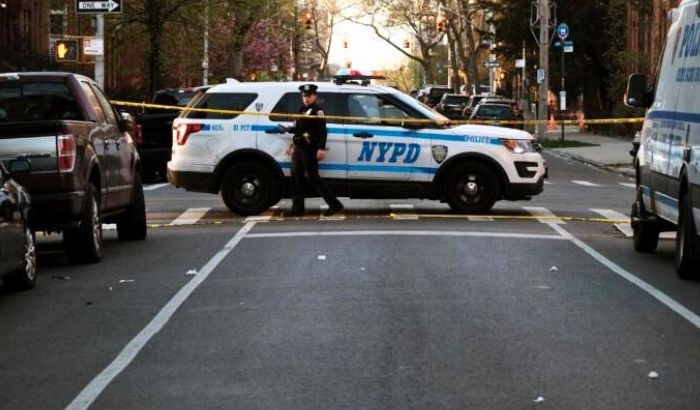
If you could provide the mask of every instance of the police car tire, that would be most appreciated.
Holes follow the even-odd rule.
[[[273,173],[266,167],[260,164],[252,162],[241,162],[233,165],[226,170],[222,179],[221,194],[225,205],[233,212],[239,215],[244,216],[256,215],[266,210],[273,203],[275,198],[278,198],[278,190]],[[246,183],[254,184],[255,189],[255,193],[251,198],[247,199],[242,193],[241,186]]]
[[[646,223],[642,221],[635,225],[633,229],[633,242],[635,250],[640,253],[651,253],[655,252],[658,246],[660,232],[657,226],[651,223]],[[632,207],[631,214],[632,218],[643,218],[647,216],[643,206],[639,202],[635,202]]]
[[[692,211],[692,204],[690,199],[690,195],[686,195],[681,202],[675,256],[677,275],[683,279],[696,279],[700,278],[700,259],[698,255],[700,252],[700,242],[698,239]]]
[[[488,212],[493,206],[498,199],[500,194],[499,180],[495,173],[486,165],[476,162],[463,162],[452,167],[446,177],[443,188],[446,199],[451,208],[456,212],[463,213],[481,213]],[[470,182],[477,182],[479,189],[479,198],[472,203],[466,200],[468,196],[465,192],[465,185]]]

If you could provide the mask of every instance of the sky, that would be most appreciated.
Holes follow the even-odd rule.
[[[379,70],[397,67],[407,62],[407,58],[400,52],[383,40],[376,36],[373,29],[350,21],[344,21],[337,24],[334,32],[329,59],[329,63],[344,66],[347,61],[352,61],[353,68],[361,70]],[[392,40],[401,46],[405,40],[411,37],[406,33],[396,30],[390,33]],[[343,49],[343,42],[346,38],[348,42],[348,49]]]

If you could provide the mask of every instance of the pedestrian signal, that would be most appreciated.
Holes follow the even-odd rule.
[[[79,55],[78,40],[60,40],[55,42],[55,58],[57,62],[77,62]]]

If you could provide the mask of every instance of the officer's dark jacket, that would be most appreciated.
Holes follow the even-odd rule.
[[[293,141],[295,145],[301,148],[319,149],[326,150],[327,131],[326,122],[324,116],[324,112],[320,106],[315,103],[307,107],[302,105],[299,111],[304,117],[296,119],[291,131],[294,135]]]

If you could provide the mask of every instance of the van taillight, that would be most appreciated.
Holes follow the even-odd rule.
[[[177,128],[177,132],[176,136],[178,145],[184,145],[187,141],[190,135],[190,134],[199,132],[202,128],[202,124],[180,124]]]
[[[58,136],[58,168],[60,172],[72,172],[74,168],[76,160],[76,144],[75,137],[71,135]]]

